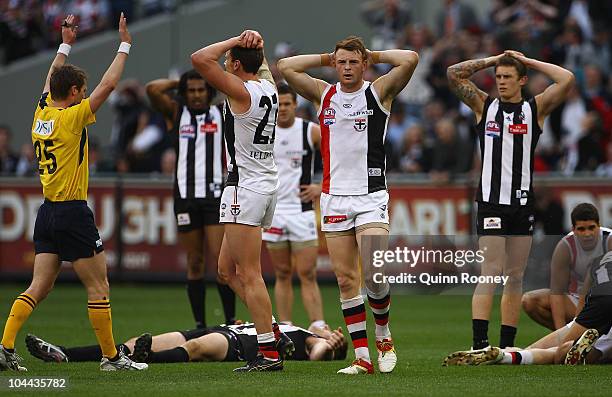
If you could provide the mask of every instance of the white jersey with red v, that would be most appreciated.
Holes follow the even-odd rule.
[[[378,95],[370,82],[365,81],[360,89],[351,93],[342,92],[339,84],[328,86],[321,96],[321,106],[318,114],[321,131],[321,153],[323,161],[323,175],[322,192],[334,195],[362,195],[386,189],[385,169],[386,165],[384,143],[389,113],[381,104]]]

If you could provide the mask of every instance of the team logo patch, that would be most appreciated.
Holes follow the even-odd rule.
[[[325,108],[323,111],[323,124],[326,125],[333,125],[336,121],[335,114],[335,110],[332,108]]]
[[[233,216],[237,216],[241,213],[240,206],[239,204],[231,204],[230,208],[230,212]]]
[[[368,168],[368,176],[374,177],[378,177],[382,176],[382,169],[380,168]]]
[[[191,125],[181,125],[179,129],[179,137],[181,138],[190,139],[194,139],[195,137],[195,127]]]
[[[54,124],[54,120],[43,120],[37,119],[35,123],[35,126],[33,132],[39,135],[46,136],[51,135],[53,130]]]
[[[485,131],[485,135],[495,138],[501,137],[500,136],[500,127],[498,123],[494,121],[488,121],[486,125]]]
[[[203,133],[207,134],[216,133],[218,130],[218,126],[216,123],[212,122],[208,122],[201,125],[200,126],[200,132]]]
[[[283,235],[283,229],[281,228],[274,227],[270,227],[270,228],[265,230],[266,233],[278,235]]]
[[[340,223],[347,220],[347,215],[336,215],[332,216],[324,216],[324,222],[325,224],[329,224]]]
[[[177,215],[177,224],[180,226],[190,225],[191,221],[190,220],[190,214],[188,213],[180,213],[178,214]]]
[[[292,158],[291,161],[291,167],[296,169],[301,167],[302,164],[301,157],[299,158]]]
[[[366,129],[367,125],[367,119],[365,118],[356,118],[354,121],[354,129],[358,132],[362,132]]]
[[[528,125],[526,124],[510,124],[509,127],[509,132],[512,134],[516,134],[520,135],[527,134],[528,132]]]
[[[484,223],[483,228],[486,229],[501,229],[501,218],[497,217],[486,217],[488,218],[484,218],[483,223]]]
[[[102,246],[102,241],[103,240],[99,239],[94,243],[96,243],[96,247],[98,248]]]

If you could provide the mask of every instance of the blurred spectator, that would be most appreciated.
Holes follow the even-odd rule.
[[[105,30],[109,25],[110,7],[107,0],[73,0],[69,7],[70,13],[74,14],[77,18],[77,23],[79,27],[79,36],[81,37]]]
[[[40,25],[36,19],[39,7],[36,1],[30,0],[22,0],[20,1],[5,1],[1,3],[0,16],[0,42],[4,48],[4,59],[3,63],[7,64],[15,60],[34,53],[36,49],[34,40],[42,35]]]
[[[17,176],[29,176],[38,175],[38,161],[37,161],[32,143],[31,142],[22,144],[15,172]]]
[[[176,0],[141,0],[140,4],[142,11],[144,17],[150,16],[155,14],[167,12],[175,8],[176,4]]]
[[[15,172],[18,160],[18,156],[14,153],[11,147],[11,132],[9,127],[5,125],[0,125],[0,175],[12,174]]]
[[[553,236],[560,236],[566,233],[564,229],[563,223],[565,219],[563,206],[553,194],[551,190],[546,187],[537,187],[535,191],[535,229],[542,231],[544,235]],[[556,244],[558,240],[553,243]]]
[[[453,34],[458,31],[465,30],[470,30],[475,32],[480,30],[478,20],[472,7],[458,0],[444,0],[444,4],[437,17],[437,25],[440,29],[439,34],[441,36],[448,36]]]
[[[579,94],[578,87],[573,86],[569,92],[565,103],[561,105],[558,109],[560,116],[560,124],[559,124],[561,140],[563,146],[566,153],[565,163],[563,169],[566,174],[571,174],[576,168],[578,161],[578,142],[584,133],[582,121],[587,114],[586,104]]]
[[[435,183],[447,183],[453,176],[459,172],[464,172],[468,170],[463,168],[464,161],[461,160],[467,155],[463,150],[464,146],[457,134],[453,120],[447,117],[436,122],[435,126],[436,140],[433,147],[433,154],[432,165],[430,173],[431,180]]]
[[[398,154],[401,150],[401,143],[407,128],[417,120],[409,118],[406,114],[404,105],[401,101],[395,100],[392,104],[390,117],[388,123],[386,138],[388,145],[395,154]]]
[[[167,148],[162,154],[160,164],[160,168],[161,174],[165,176],[174,177],[175,173],[174,174],[176,163],[176,153],[174,148]]]
[[[596,112],[592,111],[585,115],[581,122],[581,126],[583,131],[583,135],[578,142],[578,162],[576,167],[576,171],[595,171],[599,165],[605,161],[605,155],[600,144],[601,138],[603,134],[600,117]]]
[[[609,136],[612,132],[612,100],[610,94],[606,89],[606,85],[600,69],[594,64],[587,64],[584,69],[584,80],[583,93],[589,108],[598,112],[603,122],[603,127],[606,132],[605,137],[605,144],[609,140]]]
[[[124,156],[129,144],[136,134],[141,113],[146,110],[144,95],[144,89],[140,83],[132,78],[121,82],[109,98],[109,102],[113,109],[114,113],[114,121],[111,134],[111,143],[113,150],[113,155],[118,158]]]
[[[133,139],[129,142],[127,153],[131,172],[146,173],[146,172],[159,171],[161,154],[164,148],[159,145],[164,138],[165,120],[158,115],[146,110],[140,113],[136,130]]]
[[[403,145],[399,160],[399,168],[401,172],[412,173],[420,173],[429,171],[432,154],[431,153],[431,148],[426,145],[425,140],[425,133],[421,124],[412,124],[405,132],[403,140]]]
[[[361,13],[362,17],[366,23],[372,27],[373,31],[372,41],[370,47],[373,50],[383,50],[396,48],[396,41],[405,27],[410,21],[410,12],[408,6],[404,1],[398,0],[375,0],[362,3]]]
[[[604,177],[612,178],[612,142],[611,140],[606,147],[606,155],[607,161],[599,166],[596,171],[596,175]]]

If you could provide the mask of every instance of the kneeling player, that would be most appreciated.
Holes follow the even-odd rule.
[[[133,360],[143,362],[163,363],[197,361],[248,361],[254,359],[258,352],[257,336],[254,323],[241,325],[219,326],[209,328],[171,332],[153,336],[145,334],[137,338],[132,338],[116,348],[132,353]],[[332,331],[329,327],[321,328],[312,327],[308,330],[290,325],[280,324],[280,329],[294,342],[296,349],[290,359],[316,361],[337,359],[345,360],[347,352],[347,343],[340,328]],[[99,360],[102,354],[98,345],[71,348],[51,344],[33,335],[27,335],[26,344],[30,353],[41,360],[51,362],[74,362]]]
[[[523,350],[503,350],[496,347],[471,351],[462,351],[453,353],[445,359],[443,365],[519,364],[543,364],[564,363],[570,365],[585,363],[593,364],[610,362],[612,355],[612,342],[610,332],[612,325],[612,262],[612,252],[609,252],[600,259],[593,261],[589,268],[589,276],[585,282],[587,286],[593,284],[586,298],[584,307],[573,322],[564,327],[550,334]],[[577,339],[575,343],[571,342]]]

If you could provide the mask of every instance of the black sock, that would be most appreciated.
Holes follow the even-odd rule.
[[[216,284],[221,300],[224,312],[225,318],[225,324],[229,325],[233,324],[235,320],[235,294],[233,290],[228,285],[217,283]]]
[[[501,325],[500,336],[500,348],[503,349],[507,347],[514,347],[514,340],[517,332],[517,328],[512,326],[505,325]]]
[[[204,279],[191,280],[187,280],[187,290],[193,316],[196,323],[197,328],[206,328],[205,313],[205,288]]]
[[[67,348],[62,346],[57,346],[67,355],[69,362],[77,362],[100,361],[102,358],[102,354],[101,349],[99,345],[89,345],[91,346],[71,347]],[[120,346],[124,346],[126,354],[129,354],[129,349],[124,345],[116,345],[117,350],[119,353]]]
[[[172,349],[155,352],[151,352],[149,356],[149,363],[164,363],[185,362],[189,362],[189,356],[187,352],[183,347],[177,347]]]
[[[473,340],[473,344],[472,349],[481,349],[486,347],[489,345],[488,336],[488,328],[489,320],[473,319],[472,318]]]

